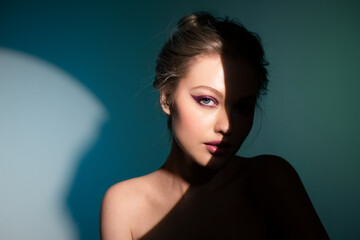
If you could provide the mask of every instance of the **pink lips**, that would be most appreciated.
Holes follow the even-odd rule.
[[[215,155],[226,155],[228,152],[230,148],[230,144],[226,143],[227,142],[217,141],[210,141],[212,142],[208,142],[204,143],[206,147],[209,152]]]

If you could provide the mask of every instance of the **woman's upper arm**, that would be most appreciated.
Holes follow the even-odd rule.
[[[252,183],[252,188],[257,200],[267,214],[269,220],[276,230],[274,230],[287,239],[329,239],[329,238],[321,222],[295,169],[285,160],[281,158],[273,156],[262,156],[254,168]]]
[[[127,195],[126,193],[126,189],[118,184],[110,188],[106,193],[103,199],[101,209],[101,221],[100,219],[101,239],[104,240],[132,240],[132,235],[131,230],[129,224],[129,212],[127,208],[127,203],[125,203],[129,200],[123,197]]]

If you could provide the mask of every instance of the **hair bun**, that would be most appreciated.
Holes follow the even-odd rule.
[[[177,25],[179,27],[177,28],[190,27],[200,27],[205,26],[209,27],[213,26],[216,22],[216,18],[209,13],[205,12],[197,12],[186,16],[181,19],[180,20]]]

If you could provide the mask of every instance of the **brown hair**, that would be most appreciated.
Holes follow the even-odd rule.
[[[166,97],[166,103],[172,110],[174,102],[173,96],[179,81],[186,74],[190,60],[199,55],[208,55],[219,54],[223,57],[229,57],[244,60],[255,67],[259,75],[259,81],[258,96],[266,94],[268,81],[266,67],[268,64],[264,57],[264,51],[261,44],[260,39],[257,34],[250,32],[242,25],[234,20],[217,18],[206,12],[198,12],[184,17],[179,21],[175,30],[161,50],[158,56],[156,68],[156,75],[153,84],[154,88],[164,93]],[[171,130],[171,117],[168,118],[168,126]]]

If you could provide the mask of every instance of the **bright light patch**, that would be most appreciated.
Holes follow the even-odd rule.
[[[49,63],[29,55],[7,49],[0,48],[0,224],[1,228],[0,239],[77,239],[77,231],[65,205],[66,195],[76,168],[83,156],[97,138],[101,127],[107,118],[106,110],[93,94],[85,88],[74,78],[60,69]]]

